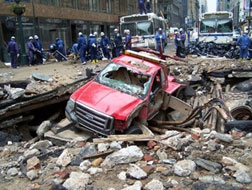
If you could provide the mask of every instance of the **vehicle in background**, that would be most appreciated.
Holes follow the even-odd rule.
[[[233,33],[233,41],[236,42],[241,34],[240,30],[234,30]]]
[[[201,16],[199,26],[199,41],[206,42],[213,42],[219,44],[232,44],[233,42],[233,14],[232,12],[222,11],[218,11],[220,12],[203,13]]]
[[[124,30],[130,30],[130,33],[132,37],[132,49],[136,49],[138,47],[156,49],[156,45],[155,36],[159,28],[162,28],[164,33],[166,32],[165,24],[165,20],[162,18],[153,13],[150,13],[146,14],[135,14],[121,17],[120,20],[120,30],[122,37],[124,33]]]
[[[169,31],[170,33],[170,37],[171,41],[173,38],[174,40],[175,32],[179,32],[179,29],[176,27],[170,27]]]
[[[142,132],[138,125],[148,125],[147,122],[151,120],[158,114],[165,111],[177,110],[185,116],[187,116],[191,113],[192,109],[190,105],[176,97],[178,94],[185,86],[177,83],[175,78],[169,75],[169,70],[166,61],[149,55],[145,53],[140,53],[129,50],[126,50],[125,54],[113,59],[95,78],[84,85],[71,95],[66,107],[66,117],[71,121],[77,124],[76,127],[100,135],[106,136],[116,133],[114,132],[133,134]]]

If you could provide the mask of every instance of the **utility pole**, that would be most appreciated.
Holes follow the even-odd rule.
[[[27,65],[27,56],[25,51],[25,47],[23,31],[22,22],[22,15],[25,11],[25,7],[20,5],[19,6],[20,0],[15,0],[16,4],[13,9],[14,14],[18,15],[17,16],[19,30],[18,32],[18,36],[19,42],[21,46],[21,65]]]

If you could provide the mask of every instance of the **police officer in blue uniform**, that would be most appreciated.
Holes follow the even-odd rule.
[[[29,66],[34,65],[34,54],[36,51],[36,49],[33,44],[33,37],[31,36],[30,35],[29,40],[27,43],[28,55],[29,62]]]
[[[161,29],[160,27],[155,37],[156,41],[156,51],[160,51],[160,47],[161,49],[161,51],[164,52],[165,44],[165,40],[166,36],[165,35],[162,31],[162,27]]]
[[[19,55],[18,50],[18,46],[16,42],[15,43],[15,38],[16,37],[12,36],[10,41],[8,42],[7,49],[8,53],[11,58],[11,67],[13,68],[17,68],[17,58]]]
[[[248,36],[246,30],[238,39],[236,44],[240,47],[240,59],[245,60],[248,56],[248,49],[250,44],[250,40]]]
[[[110,40],[109,39],[104,33],[105,32],[101,32],[101,40],[100,45],[102,49],[104,55],[107,59],[111,59],[111,57],[109,51]]]
[[[142,13],[143,15],[143,11],[146,15],[145,4],[145,0],[138,0],[139,11],[141,15]]]
[[[130,34],[130,30],[126,30],[125,33],[126,31],[125,42],[125,49],[127,50],[131,50],[131,39],[132,39]]]
[[[57,50],[61,53],[58,54],[58,58],[56,58],[60,61],[64,60],[65,58],[62,56],[66,56],[65,51],[64,44],[63,40],[62,40],[58,38],[56,38],[56,46]]]
[[[147,0],[146,7],[147,13],[151,13],[151,0]]]
[[[80,53],[80,56],[82,64],[85,65],[86,63],[86,57],[85,59],[87,47],[87,42],[85,38],[81,32],[79,32],[78,43],[78,49]]]
[[[117,28],[116,30],[115,28],[114,33],[114,43],[115,53],[115,57],[121,56],[120,55],[120,53],[123,46],[122,39],[122,38]]]
[[[36,50],[35,52],[37,60],[37,63],[42,64],[43,64],[43,52],[42,52],[43,50],[41,41],[40,41],[38,36],[36,35],[34,35],[34,37],[33,44]]]
[[[98,60],[96,60],[97,54],[97,42],[96,37],[92,34],[90,34],[88,41],[88,46],[90,50],[91,58],[91,62],[94,63],[98,62]]]

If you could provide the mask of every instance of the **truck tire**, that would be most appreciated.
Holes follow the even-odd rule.
[[[140,129],[136,123],[134,123],[124,132],[127,134],[142,134],[142,130]]]

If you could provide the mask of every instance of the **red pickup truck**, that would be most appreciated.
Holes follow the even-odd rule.
[[[95,78],[84,85],[71,95],[66,107],[66,115],[68,119],[77,123],[77,127],[94,133],[100,135],[106,136],[115,133],[116,131],[130,133],[135,133],[139,132],[139,128],[136,125],[140,123],[146,125],[148,121],[158,114],[160,110],[166,110],[169,108],[176,109],[187,115],[191,110],[190,106],[174,96],[172,94],[179,89],[181,85],[175,81],[174,77],[168,75],[168,69],[165,61],[149,55],[127,50],[125,54],[113,59]]]

